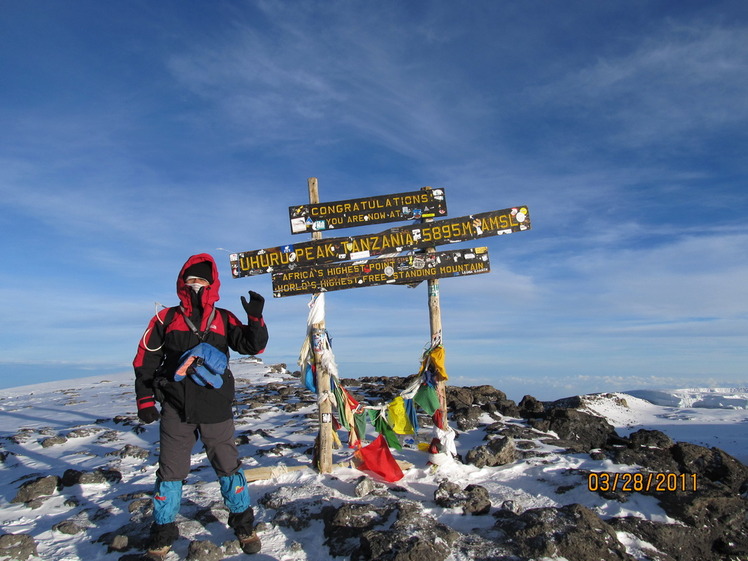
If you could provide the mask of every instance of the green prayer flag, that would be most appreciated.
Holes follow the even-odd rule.
[[[433,415],[435,411],[440,408],[439,398],[435,389],[427,384],[422,384],[415,395],[413,399],[424,411],[430,415]]]
[[[355,430],[359,438],[359,439],[363,440],[365,438],[366,428],[366,417],[363,411],[360,413],[354,413],[354,418]]]
[[[384,436],[390,448],[403,449],[396,434],[392,429],[386,419],[381,416],[377,410],[369,410],[369,416],[374,427],[378,433]]]
[[[332,388],[335,398],[337,406],[339,412],[340,422],[345,429],[350,431],[351,427],[346,417],[345,412],[347,402],[341,388],[338,384],[332,384]]]

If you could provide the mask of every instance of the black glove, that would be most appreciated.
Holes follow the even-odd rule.
[[[141,421],[146,424],[151,423],[160,419],[160,414],[155,406],[151,406],[143,409],[138,410],[138,416]]]
[[[259,319],[261,318],[264,306],[264,297],[253,291],[249,291],[250,299],[249,303],[243,295],[241,298],[242,304],[248,316]]]
[[[159,420],[160,416],[159,412],[155,406],[155,401],[153,396],[147,396],[137,400],[138,409],[137,416],[143,423],[148,424]]]

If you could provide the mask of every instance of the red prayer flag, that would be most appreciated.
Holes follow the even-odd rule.
[[[391,453],[384,436],[380,434],[377,438],[368,445],[355,452],[355,456],[359,461],[358,469],[365,471],[369,471],[381,477],[388,482],[394,482],[400,480],[404,475],[400,467],[395,460]]]
[[[432,419],[434,423],[439,429],[446,430],[443,411],[442,409],[438,409],[433,413]]]

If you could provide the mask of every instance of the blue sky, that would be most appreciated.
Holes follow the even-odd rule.
[[[492,273],[440,282],[447,368],[454,385],[492,384],[516,400],[529,393],[545,400],[580,393],[660,387],[748,385],[748,3],[738,1],[470,1],[181,2],[0,1],[0,222],[2,226],[0,387],[128,370],[139,338],[157,303],[174,305],[176,273],[190,254],[214,254],[223,277],[222,306],[241,312],[239,297],[251,289],[264,294],[271,340],[263,359],[294,366],[306,329],[308,296],[273,299],[269,275],[231,279],[228,253],[293,243],[286,209],[307,201],[307,177],[318,177],[323,202],[411,191],[426,185],[446,188],[450,218],[526,204],[532,216],[532,231],[483,240],[490,250]],[[335,292],[327,296],[327,322],[342,377],[413,374],[429,336],[426,289],[387,286]]]

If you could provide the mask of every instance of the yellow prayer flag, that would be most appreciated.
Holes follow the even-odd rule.
[[[423,362],[422,371],[426,368],[427,363],[430,362],[431,366],[431,370],[435,373],[437,380],[448,380],[448,376],[445,364],[445,350],[443,346],[439,345],[431,350]]]
[[[403,397],[398,395],[388,406],[388,417],[389,423],[395,433],[403,435],[406,434],[414,434],[414,430],[408,418]]]

